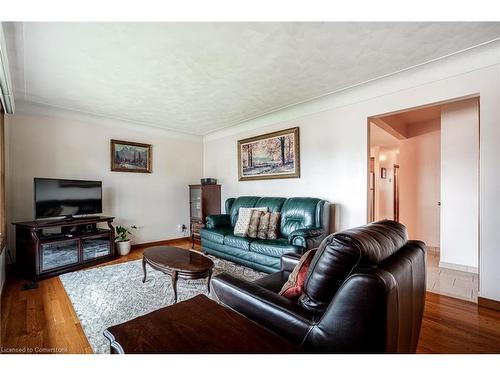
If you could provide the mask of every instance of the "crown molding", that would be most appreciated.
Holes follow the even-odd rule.
[[[500,38],[409,68],[364,82],[305,102],[294,104],[249,120],[206,134],[202,141],[207,142],[244,132],[250,131],[276,123],[294,120],[304,116],[366,101],[381,96],[409,89],[433,82],[500,64]]]
[[[48,116],[76,120],[84,122],[91,122],[106,126],[111,126],[129,129],[146,133],[157,134],[171,138],[190,141],[198,143],[202,143],[203,139],[202,136],[175,131],[147,123],[134,122],[130,120],[106,116],[98,114],[60,107],[27,99],[16,99],[16,114],[27,114],[41,116]]]

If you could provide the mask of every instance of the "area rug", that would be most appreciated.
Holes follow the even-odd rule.
[[[59,276],[62,283],[70,299],[94,353],[109,353],[109,342],[103,335],[103,331],[108,327],[124,322],[166,306],[173,304],[174,298],[170,277],[147,266],[147,281],[143,283],[142,259],[123,263],[67,273]],[[225,260],[209,256],[215,263],[213,275],[225,272],[250,281],[263,277],[265,274]],[[179,279],[177,283],[178,301],[186,300],[198,294],[208,295],[206,279],[192,280]]]

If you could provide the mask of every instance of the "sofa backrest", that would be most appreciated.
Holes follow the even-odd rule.
[[[231,226],[234,227],[238,219],[239,213],[239,208],[250,208],[255,207],[255,203],[259,200],[259,197],[253,196],[244,196],[233,199],[232,204],[228,207],[226,203],[226,210],[229,209],[226,213],[230,215]]]
[[[377,265],[403,247],[407,241],[407,233],[405,225],[392,221],[384,220],[378,222],[332,234],[324,239],[311,262],[304,285],[304,292],[300,299],[300,304],[309,310],[322,313],[330,303],[339,288],[356,267],[364,266],[369,267]]]
[[[280,236],[286,237],[295,230],[300,229],[317,227],[324,228],[327,232],[329,228],[329,213],[327,201],[316,198],[301,197],[297,198],[267,197],[244,196],[236,198],[228,198],[225,205],[226,213],[230,215],[231,225],[234,227],[237,221],[240,208],[267,207],[270,212],[281,212]]]
[[[419,241],[407,241],[406,228],[401,224],[387,220],[330,235],[322,243],[311,263],[304,287],[304,292],[298,303],[316,315],[317,322],[304,340],[304,346],[310,350],[332,352],[414,352],[417,346],[425,298],[425,245]]]
[[[325,205],[326,201],[316,198],[298,198],[288,198],[283,205],[281,212],[281,218],[280,231],[282,237],[287,237],[295,230],[306,228],[323,227],[328,230],[328,224],[329,212],[325,212]],[[324,215],[324,213],[328,213],[328,215]]]

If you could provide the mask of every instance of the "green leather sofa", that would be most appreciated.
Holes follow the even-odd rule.
[[[299,197],[291,198],[244,196],[236,198],[230,198],[225,201],[225,215],[211,215],[206,218],[206,226],[201,231],[201,245],[204,252],[262,271],[270,273],[279,271],[281,254],[290,253],[296,253],[301,254],[307,250],[317,247],[328,233],[329,223],[329,205],[327,201],[316,198]],[[234,227],[238,219],[239,209],[242,207],[267,207],[269,212],[281,212],[281,217],[279,238],[274,240],[268,239],[258,239],[233,235]]]

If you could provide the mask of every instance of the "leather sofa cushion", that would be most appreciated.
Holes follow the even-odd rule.
[[[358,265],[371,266],[388,257],[406,244],[406,229],[402,224],[385,220],[330,235],[323,241],[311,263],[304,286],[304,292],[298,302],[308,310],[318,313],[322,313],[330,303],[332,299],[344,281]]]
[[[281,236],[287,237],[294,231],[298,229],[307,228],[317,226],[316,224],[321,222],[320,216],[317,215],[322,215],[322,200],[315,198],[289,198],[283,205],[281,212]]]
[[[286,271],[278,271],[259,279],[255,280],[254,283],[267,289],[275,293],[279,293],[282,287],[289,278],[290,272]]]
[[[279,239],[272,240],[268,239],[264,240],[258,239],[254,240],[250,245],[250,251],[257,253],[275,257],[279,257],[286,253],[303,253],[303,248],[299,246],[289,244],[287,239]]]
[[[285,198],[273,197],[263,197],[258,200],[255,206],[258,207],[266,207],[268,208],[268,212],[280,212],[284,203],[286,200]]]
[[[248,237],[243,237],[230,234],[224,237],[224,245],[235,247],[242,250],[246,250],[248,251],[250,247],[250,244],[253,239]]]
[[[201,238],[218,244],[223,244],[224,242],[224,237],[233,233],[233,228],[202,228],[200,234]]]
[[[280,268],[280,258],[269,256],[240,249],[222,244],[218,244],[207,242],[205,244],[204,250],[208,253],[231,261],[237,263],[268,273],[277,272]]]

